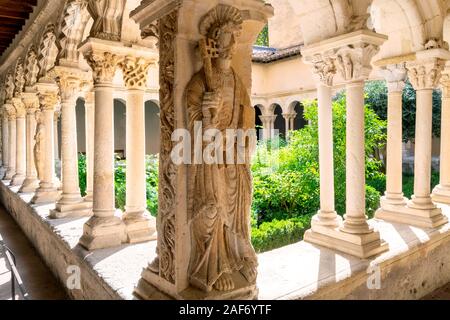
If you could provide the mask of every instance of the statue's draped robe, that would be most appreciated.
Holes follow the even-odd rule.
[[[190,213],[191,231],[194,243],[190,271],[190,280],[192,284],[208,292],[223,273],[232,273],[241,269],[245,260],[250,265],[256,268],[256,255],[250,241],[250,210],[252,195],[252,185],[250,164],[193,164],[189,166],[188,183],[188,209]],[[248,129],[243,127],[243,123],[250,123],[242,118],[244,114],[253,114],[253,127],[254,125],[254,113],[248,94],[239,77],[232,71],[231,81],[225,84],[223,107],[218,111],[220,122],[214,127],[221,131],[224,138],[226,129]],[[206,90],[206,82],[203,69],[193,77],[188,86],[186,93],[188,117],[188,125],[193,138],[195,121],[203,121],[202,106],[203,96]],[[236,162],[236,142],[234,148]]]

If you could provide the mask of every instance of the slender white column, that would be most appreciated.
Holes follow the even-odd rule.
[[[431,161],[432,151],[431,147],[432,139],[432,94],[433,90],[438,84],[443,66],[443,60],[433,57],[428,57],[416,61],[407,63],[408,76],[417,94],[416,103],[416,122],[415,145],[414,174],[414,194],[411,199],[407,204],[407,207],[401,215],[389,217],[390,220],[417,226],[431,228],[437,227],[447,222],[447,218],[442,214],[442,210],[433,203],[430,195],[431,189]],[[430,55],[427,51],[424,55]]]
[[[2,165],[3,171],[2,169],[1,179],[3,179],[4,178],[9,166],[9,140],[8,133],[9,129],[8,120],[8,115],[5,109],[2,112],[2,163],[3,161]]]
[[[25,121],[26,111],[25,106],[20,98],[12,98],[13,104],[16,110],[16,167],[16,172],[11,181],[10,186],[21,186],[25,179],[26,169],[26,129]]]
[[[27,115],[26,113],[26,177],[21,188],[20,188],[19,192],[22,193],[34,192],[39,186],[39,182],[37,178],[37,174],[34,156],[34,148],[35,144],[34,137],[36,129],[36,119],[35,115],[37,110],[39,106],[39,101],[35,93],[27,93],[22,95],[24,96],[23,100],[26,108]]]
[[[62,99],[61,106],[61,137],[62,169],[61,173],[62,187],[62,193],[61,198],[57,201],[55,210],[52,210],[50,215],[52,218],[75,217],[90,215],[91,213],[90,203],[84,201],[81,195],[79,186],[78,165],[77,137],[76,114],[76,103],[80,90],[81,79],[76,70],[60,67],[54,67],[59,77],[58,86],[59,84]]]
[[[128,89],[126,119],[126,159],[127,163],[126,168],[126,211],[123,219],[126,226],[127,241],[132,243],[146,241],[155,239],[156,223],[155,219],[146,213],[146,206],[145,137],[145,120],[144,97],[148,68],[150,67],[150,63],[141,58],[127,57],[122,64],[125,85]]]
[[[39,98],[41,112],[40,115],[42,123],[42,135],[39,139],[41,140],[35,142],[39,144],[40,163],[36,163],[36,166],[40,166],[42,169],[42,174],[39,172],[40,183],[34,197],[32,198],[31,203],[38,204],[55,202],[58,198],[60,194],[57,189],[54,183],[55,170],[54,161],[54,120],[54,110],[59,101],[56,88],[52,87],[49,91],[40,91]]]
[[[396,214],[403,209],[406,204],[407,200],[403,195],[402,176],[402,119],[403,115],[402,108],[402,102],[403,90],[405,85],[406,71],[404,64],[389,65],[382,69],[383,74],[386,80],[388,89],[388,108],[387,131],[387,149],[386,172],[386,190],[385,194],[381,199],[381,206],[376,213],[376,218],[383,219],[387,218],[392,214]]]
[[[104,51],[106,45],[102,43],[98,44],[96,39],[89,39],[79,50],[84,54],[93,71],[93,75],[95,95],[95,105],[94,172],[93,197],[93,216],[85,223],[83,236],[80,239],[80,245],[90,250],[108,247],[117,246],[126,240],[125,230],[124,225],[121,219],[115,215],[114,174],[114,132],[113,109],[113,87],[112,82],[117,66],[119,59],[116,55]],[[111,43],[111,45],[108,49],[114,50],[115,43]]]
[[[8,144],[8,169],[5,175],[4,180],[11,180],[14,175],[15,175],[16,165],[16,113],[15,109],[11,103],[5,104],[6,109],[8,114],[8,131],[9,135]]]
[[[448,204],[450,204],[450,71],[448,68],[441,78],[442,92],[442,102],[441,125],[441,132],[440,169],[440,184],[434,188],[432,196],[433,201]]]
[[[94,125],[95,107],[94,94],[95,93],[91,92],[87,94],[85,101],[85,110],[86,150],[86,192],[85,201],[93,202],[93,178],[94,156]]]

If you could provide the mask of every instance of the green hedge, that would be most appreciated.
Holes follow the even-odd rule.
[[[297,217],[284,220],[275,220],[268,222],[264,222],[258,227],[252,227],[252,243],[257,253],[267,251],[291,244],[302,240],[304,232],[310,227],[311,216],[305,215],[306,216]]]

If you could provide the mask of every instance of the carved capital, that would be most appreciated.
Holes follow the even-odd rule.
[[[69,74],[61,74],[57,79],[57,83],[60,89],[61,99],[63,102],[68,101],[75,100],[77,99],[80,92],[81,86],[81,80],[77,77],[73,75]]]
[[[408,77],[415,90],[433,89],[437,87],[439,83],[441,76],[445,61],[437,58],[432,58],[424,61],[416,61],[407,63]]]
[[[39,94],[39,101],[41,110],[44,111],[48,110],[53,112],[59,103],[59,98],[57,93],[53,92],[45,92]]]
[[[9,102],[5,103],[4,107],[6,114],[7,119],[10,121],[14,121],[16,118],[16,110],[12,104],[10,100]]]
[[[26,111],[27,115],[34,115],[36,111],[39,107],[39,100],[37,95],[33,93],[24,93],[26,94],[22,94],[22,100],[25,106]]]
[[[120,65],[123,72],[123,76],[125,85],[129,89],[145,89],[147,85],[147,80],[148,70],[153,63],[145,59],[128,56],[123,59]]]
[[[405,86],[405,82],[407,73],[404,62],[400,64],[390,65],[383,67],[380,71],[386,81],[389,92],[402,92]]]
[[[362,81],[366,80],[369,76],[372,70],[371,61],[373,57],[379,52],[379,46],[362,42],[356,44],[343,46],[336,51],[335,60],[336,67],[343,79],[348,82],[361,80]]]
[[[92,52],[88,53],[86,59],[92,69],[93,73],[93,79],[95,84],[102,83],[109,83],[113,80],[117,67],[121,60],[120,56],[107,52]]]
[[[312,56],[307,57],[304,59],[305,63],[310,64],[312,68],[313,73],[318,81],[319,81],[323,84],[331,87],[333,84],[333,80],[336,73],[336,68],[333,60],[330,54],[326,53],[324,54],[316,54]]]
[[[22,100],[21,98],[13,98],[12,101],[12,103],[14,107],[16,110],[16,116],[17,118],[21,118],[25,117],[26,113],[26,110],[25,105]]]

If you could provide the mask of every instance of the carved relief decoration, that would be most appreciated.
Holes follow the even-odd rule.
[[[121,61],[120,57],[114,54],[107,52],[92,52],[88,54],[86,59],[88,63],[92,69],[93,73],[94,83],[112,82],[114,76],[116,71],[117,67]]]
[[[6,76],[5,85],[5,99],[8,100],[12,98],[14,94],[14,90],[15,86],[14,81],[14,75],[12,70],[10,70]]]
[[[19,59],[16,66],[15,73],[15,85],[14,96],[18,96],[19,95],[23,92],[25,84],[25,78],[23,60],[24,59],[20,58]]]
[[[319,80],[319,81],[328,86],[332,86],[334,77],[336,73],[336,67],[334,61],[331,57],[331,55],[325,54],[316,54],[312,56],[305,58],[305,62],[312,65],[312,70],[313,72]]]
[[[444,73],[442,73],[441,77],[440,82],[442,89],[442,94],[443,98],[449,99],[450,97],[450,74],[448,71]]]
[[[43,178],[44,162],[42,149],[44,145],[45,127],[41,110],[37,110],[35,114],[36,118],[36,129],[34,138],[35,142],[33,151],[35,164],[38,178],[41,180]]]
[[[23,99],[17,98],[13,98],[12,101],[12,103],[16,111],[16,117],[19,118],[24,118],[26,115],[26,110],[25,105],[22,100]]]
[[[94,21],[91,31],[90,36],[96,38],[114,41],[121,41],[121,33],[123,16],[126,0],[89,0],[87,8]]]
[[[45,92],[39,94],[39,99],[40,107],[42,111],[47,110],[55,110],[56,107],[59,103],[60,102],[58,94],[53,92]]]
[[[56,58],[58,53],[58,49],[56,45],[55,25],[49,24],[46,29],[43,36],[39,49],[38,59],[39,73],[39,77],[46,77],[47,73],[55,64]]]
[[[372,69],[371,62],[372,58],[378,53],[379,47],[373,44],[362,43],[358,44],[345,46],[337,50],[335,57],[336,68],[345,81],[366,80],[368,77]]]
[[[142,58],[138,58],[127,56],[123,60],[120,66],[123,72],[123,76],[126,87],[130,89],[134,88],[141,89],[145,89],[147,85],[148,71],[152,63]]]
[[[153,271],[157,271],[162,278],[172,283],[175,283],[175,234],[176,172],[176,167],[171,158],[171,153],[173,149],[172,134],[175,129],[175,120],[174,99],[173,92],[174,88],[175,50],[174,44],[177,33],[178,10],[176,10],[160,19],[158,23],[160,39],[160,116],[161,138],[159,172],[159,204],[157,222],[157,232],[158,236],[157,251],[158,256],[149,268]]]
[[[63,59],[76,62],[79,58],[78,46],[82,40],[84,28],[91,17],[87,9],[88,0],[69,0],[66,5],[63,18],[61,25],[61,31],[59,35],[58,42],[59,49],[58,60]]]
[[[39,67],[38,65],[36,49],[34,45],[32,45],[28,50],[26,58],[25,77],[25,85],[28,86],[33,86],[37,81],[37,77],[39,73]]]
[[[441,77],[441,73],[443,69],[445,62],[440,59],[432,59],[423,63],[417,62],[407,63],[408,74],[408,78],[415,90],[429,89],[433,89],[437,87],[439,83]]]

